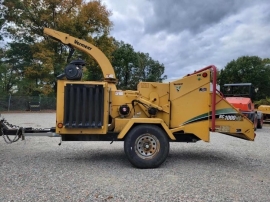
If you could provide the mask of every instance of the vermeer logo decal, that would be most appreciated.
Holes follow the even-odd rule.
[[[91,47],[79,42],[80,41],[75,40],[74,43],[87,49],[89,50],[93,49]]]
[[[175,85],[176,90],[179,91],[180,91],[181,85]]]
[[[178,92],[179,92],[183,84],[184,83],[178,83],[174,84],[175,88],[177,91]]]

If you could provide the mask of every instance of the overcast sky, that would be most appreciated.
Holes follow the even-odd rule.
[[[155,60],[157,60],[165,65],[165,73],[169,79],[176,79],[201,68],[212,64],[217,66],[218,70],[222,68],[230,61],[244,55],[254,55],[263,58],[270,58],[270,0],[165,0],[101,0],[112,13],[111,20],[114,25],[111,34],[118,40],[132,45],[136,51],[147,53]]]

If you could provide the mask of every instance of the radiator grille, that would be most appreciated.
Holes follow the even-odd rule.
[[[104,90],[103,85],[95,85],[73,84],[66,84],[64,91],[64,124],[66,128],[101,128],[103,125],[104,103]]]

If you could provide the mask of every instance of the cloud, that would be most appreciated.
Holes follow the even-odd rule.
[[[243,5],[247,6],[247,2],[249,4],[253,1],[248,1],[244,4],[242,1],[228,0],[224,1],[212,0],[206,0],[202,1],[194,0],[183,0],[179,1],[171,0],[151,0],[153,7],[153,17],[146,20],[147,28],[146,32],[155,33],[160,31],[165,30],[170,33],[178,33],[184,30],[187,30],[193,33],[197,33],[219,22],[226,17],[237,12],[241,10],[242,6]]]
[[[136,51],[148,53],[154,59],[165,65],[165,73],[169,79],[178,78],[206,66],[213,64],[220,69],[224,67],[230,61],[244,55],[255,55],[264,58],[269,57],[270,47],[270,2],[267,0],[254,1],[250,0],[239,1],[231,0],[222,1],[214,0],[206,0],[202,1],[194,0],[138,0],[134,1],[122,0],[115,1],[109,0],[103,1],[113,13],[111,19],[114,24],[114,28],[111,33],[117,40],[121,40],[132,45]]]

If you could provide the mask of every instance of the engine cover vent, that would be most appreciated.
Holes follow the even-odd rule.
[[[104,90],[103,85],[83,84],[67,84],[64,88],[64,126],[67,128],[100,128],[103,126],[104,102]]]

